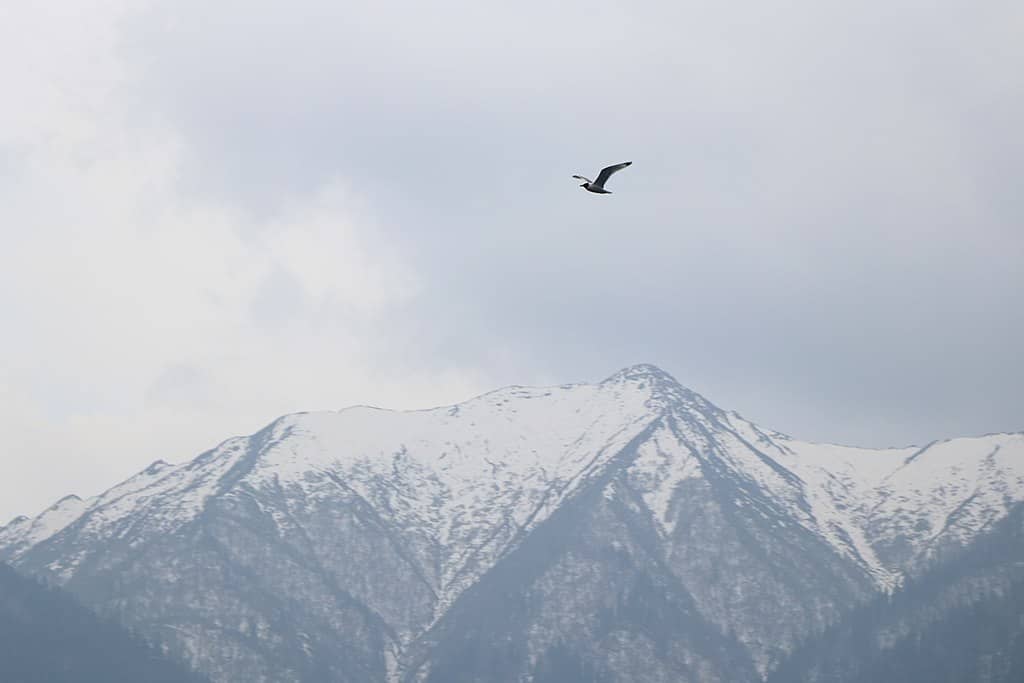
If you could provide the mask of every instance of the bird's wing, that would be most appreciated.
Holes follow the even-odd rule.
[[[585,177],[578,175],[573,175],[572,177],[576,179],[578,179],[589,183],[593,182],[591,180]]]
[[[631,165],[632,161],[629,161],[605,167],[607,168],[602,169],[595,182],[596,185],[601,186],[609,179],[611,175]]]

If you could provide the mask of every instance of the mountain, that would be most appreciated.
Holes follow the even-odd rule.
[[[107,683],[111,681],[146,681],[150,683],[201,683],[202,678],[164,657],[156,650],[110,621],[101,619],[60,590],[45,587],[33,580],[20,576],[10,567],[0,564],[0,679],[6,683]]]
[[[982,547],[1018,519],[1024,498],[1024,434],[999,434],[898,449],[873,450],[799,441],[717,407],[655,367],[641,364],[598,383],[542,388],[508,387],[451,407],[403,413],[366,407],[284,416],[252,436],[233,438],[181,466],[158,462],[94,499],[63,501],[33,520],[21,518],[0,530],[0,560],[61,585],[87,603],[130,624],[217,681],[730,681],[757,681],[782,670],[812,679],[815,671],[845,670],[843,660],[813,660],[814,643],[834,642],[844,654],[866,637],[844,641],[839,630],[877,602],[907,596],[864,631],[901,624],[888,646],[933,627],[1024,577],[1024,565],[986,560]],[[952,597],[945,612],[928,609],[929,595],[911,590],[936,578]]]
[[[857,608],[823,634],[801,647],[770,678],[771,683],[793,683],[801,681],[847,681],[854,683],[897,680],[902,683],[1011,682],[1024,680],[1024,549],[1024,508],[1018,507],[976,540],[970,552],[908,581],[894,594],[880,596]]]

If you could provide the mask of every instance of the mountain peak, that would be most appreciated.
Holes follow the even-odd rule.
[[[655,365],[643,363],[627,367],[617,372],[604,380],[602,384],[622,383],[626,381],[651,382],[652,384],[675,388],[681,388],[679,382],[671,375]]]
[[[171,464],[161,459],[157,459],[141,472],[141,474],[153,475],[158,473],[164,469],[171,466]]]
[[[682,385],[671,374],[652,364],[643,363],[624,368],[606,379],[601,384],[619,384],[627,382],[635,383],[642,388],[646,386],[650,388],[652,399],[664,406],[671,405],[683,408],[691,412],[695,411],[707,415],[720,415],[724,413],[719,408],[698,393]]]
[[[18,515],[10,521],[6,527],[0,527],[0,528],[4,528],[13,527],[24,523],[30,521],[30,518],[24,515]]]

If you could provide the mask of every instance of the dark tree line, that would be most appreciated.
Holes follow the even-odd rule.
[[[946,609],[935,619],[923,618],[918,610],[906,610],[899,600],[891,603],[881,600],[859,610],[819,638],[813,639],[768,679],[770,683],[793,683],[801,681],[840,681],[844,683],[873,683],[888,681],[907,683],[1019,683],[1024,680],[1024,582],[1018,582],[973,602]]]
[[[1024,569],[1024,506],[1018,506],[992,533],[934,571],[908,581],[905,586],[892,597],[881,597],[855,610],[818,637],[813,637],[769,677],[769,683],[794,683],[818,681],[849,683],[873,683],[893,681],[904,683],[1024,683]]]
[[[114,621],[101,618],[63,591],[45,586],[18,574],[8,566],[0,564],[0,681],[10,683],[108,683],[145,681],[149,683],[204,683],[205,679],[163,656],[159,651],[141,639],[132,635]]]

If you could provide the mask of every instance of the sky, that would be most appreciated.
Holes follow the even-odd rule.
[[[655,363],[724,408],[800,438],[872,446],[919,444],[939,438],[1024,429],[1024,125],[1024,6],[1021,2],[784,0],[778,3],[693,1],[419,2],[87,0],[0,5],[0,498],[0,524],[18,514],[35,514],[64,494],[95,495],[158,459],[183,462],[234,434],[252,433],[282,413],[368,404],[404,409],[449,404],[502,385],[597,381],[632,363]],[[571,178],[626,159],[635,163],[608,183],[613,195],[586,194]]]

